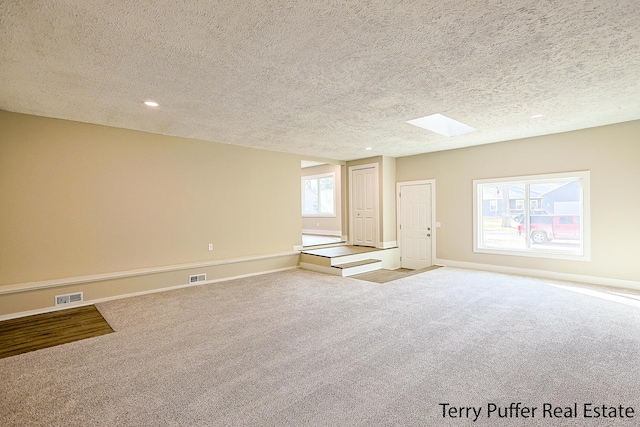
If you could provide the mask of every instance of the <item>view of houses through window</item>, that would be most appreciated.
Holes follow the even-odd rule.
[[[302,214],[311,216],[314,215],[335,215],[335,193],[334,188],[335,178],[334,174],[326,174],[324,175],[311,176],[302,178]]]
[[[474,181],[474,195],[476,202],[474,228],[474,248],[475,252],[506,253],[521,255],[545,256],[564,255],[581,257],[585,256],[585,244],[588,233],[586,227],[588,215],[588,205],[587,201],[589,176],[588,171],[570,174],[560,174]]]

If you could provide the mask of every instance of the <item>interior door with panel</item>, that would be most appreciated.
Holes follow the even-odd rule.
[[[377,243],[377,212],[378,208],[377,197],[377,182],[378,176],[376,167],[365,167],[367,168],[353,169],[351,172],[351,200],[352,232],[352,245],[376,247]]]
[[[410,184],[399,186],[400,220],[399,226],[401,257],[401,268],[419,269],[428,267],[432,265],[432,227],[431,184]]]

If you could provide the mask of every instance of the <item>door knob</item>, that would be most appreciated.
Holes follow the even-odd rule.
[[[432,235],[429,233],[428,232],[427,237],[430,237]]]

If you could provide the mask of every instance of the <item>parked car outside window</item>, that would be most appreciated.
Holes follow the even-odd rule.
[[[553,240],[580,240],[581,236],[580,227],[580,215],[530,215],[530,221],[531,241],[538,244]],[[518,235],[524,235],[526,224],[524,215],[518,226]]]

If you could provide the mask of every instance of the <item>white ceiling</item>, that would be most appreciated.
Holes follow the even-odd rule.
[[[328,0],[306,1],[214,1],[210,0],[137,2],[124,0],[88,1],[3,0],[0,5],[0,109],[340,160],[386,155],[396,157],[640,119],[640,4],[639,0],[564,1],[536,0],[340,1]],[[411,125],[406,121],[438,112],[479,129],[476,133],[447,138]],[[154,110],[141,103],[150,98],[161,104]],[[537,112],[546,115],[540,119],[528,118]]]

